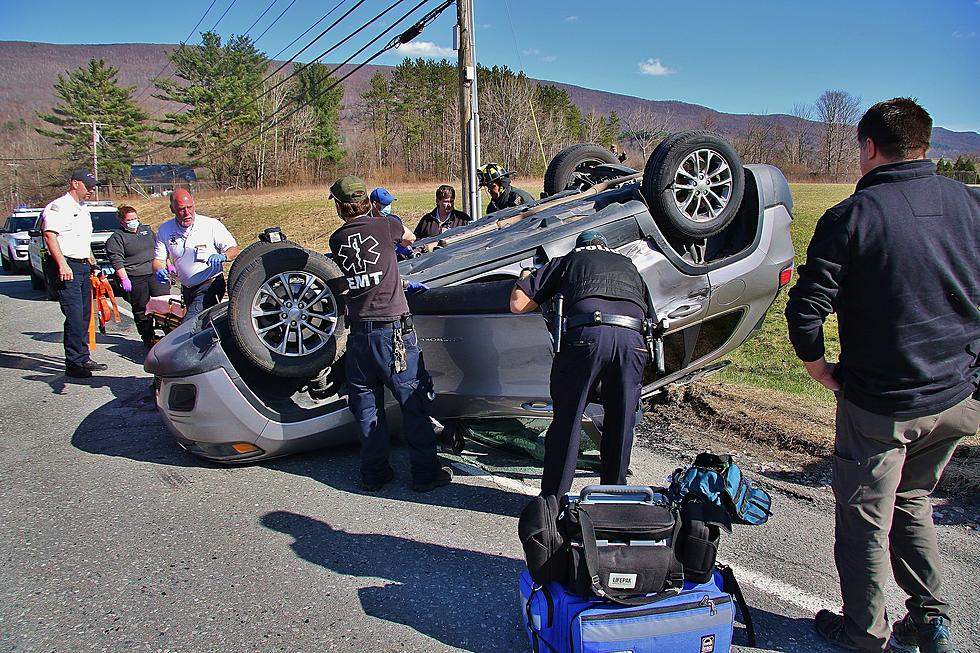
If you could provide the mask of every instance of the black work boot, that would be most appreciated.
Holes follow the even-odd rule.
[[[942,617],[937,617],[924,624],[916,624],[907,613],[903,619],[895,623],[892,628],[892,647],[898,653],[959,653],[953,646],[947,620]]]

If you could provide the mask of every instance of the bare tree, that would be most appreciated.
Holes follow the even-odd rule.
[[[670,111],[659,112],[655,111],[648,106],[631,106],[622,117],[623,133],[641,152],[643,161],[645,161],[656,145],[671,132],[672,118]]]
[[[715,132],[717,121],[716,119],[717,115],[714,111],[705,111],[700,115],[700,120],[698,125],[698,129]]]
[[[854,128],[859,117],[860,99],[843,90],[828,90],[821,95],[816,104],[816,110],[824,129],[822,148],[822,157],[825,173],[836,180],[840,179],[842,172],[853,164],[854,157],[852,143]]]
[[[582,117],[582,135],[584,142],[595,143],[601,143],[603,139],[605,128],[605,122],[603,116],[593,108],[589,113]]]
[[[807,103],[794,103],[791,114],[793,118],[791,124],[792,145],[791,162],[802,169],[806,168],[813,145],[813,139],[815,130],[814,117],[814,106]]]

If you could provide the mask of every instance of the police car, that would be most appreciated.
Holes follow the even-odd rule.
[[[782,172],[770,165],[742,165],[732,147],[718,136],[700,131],[671,135],[654,151],[642,172],[622,165],[607,149],[593,144],[573,145],[559,153],[547,168],[544,200],[504,210],[414,245],[417,255],[400,263],[402,278],[423,283],[430,289],[409,296],[409,304],[435,392],[430,414],[448,426],[457,418],[550,416],[549,379],[553,356],[550,309],[514,316],[509,309],[510,291],[521,272],[568,253],[583,230],[600,229],[614,250],[631,258],[643,278],[656,314],[662,356],[645,371],[641,395],[648,397],[668,385],[687,383],[726,366],[725,355],[756,334],[776,296],[790,282],[795,254],[790,236],[792,197]],[[155,375],[156,404],[178,444],[199,457],[229,463],[248,462],[356,440],[356,429],[347,402],[343,359],[346,339],[342,296],[334,293],[343,276],[333,261],[278,237],[250,245],[236,259],[228,277],[229,299],[186,322],[157,343],[147,356],[145,370]],[[398,421],[389,397],[389,421]]]
[[[107,259],[105,243],[115,230],[119,229],[117,213],[111,200],[82,202],[85,206],[89,207],[93,229],[91,244],[93,255],[102,273],[113,283],[115,292],[120,292],[116,283],[115,270]],[[47,252],[41,229],[40,218],[29,232],[28,258],[32,289],[45,291],[48,299],[57,300],[57,286],[58,276],[56,266]]]
[[[9,272],[28,272],[30,268],[28,251],[30,240],[29,231],[36,228],[42,209],[34,208],[19,207],[9,215],[0,230],[0,262],[4,271]]]

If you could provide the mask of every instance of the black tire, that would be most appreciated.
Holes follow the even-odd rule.
[[[343,275],[335,264],[323,256],[291,243],[276,243],[241,269],[234,289],[229,296],[229,324],[235,343],[244,356],[259,369],[279,377],[312,379],[335,363],[343,354],[346,348],[347,332],[343,322],[343,306],[329,286]],[[300,343],[314,350],[303,353]],[[253,317],[253,308],[265,314]],[[301,300],[314,301],[306,306]]]
[[[41,290],[45,288],[45,284],[44,279],[40,277],[34,272],[32,267],[29,272],[31,284],[31,288],[34,290]]]
[[[259,240],[245,247],[233,261],[227,275],[227,288],[230,295],[242,271],[253,261],[266,252],[284,245],[291,245],[295,247],[300,247],[299,245],[290,241],[283,241],[276,243],[271,243]]]
[[[689,131],[672,135],[659,144],[645,165],[641,190],[654,218],[666,232],[688,239],[703,239],[719,233],[729,224],[739,210],[744,190],[744,171],[738,155],[730,144],[717,134],[705,131]],[[679,180],[690,183],[678,184]]]
[[[601,164],[621,164],[616,155],[600,145],[589,143],[581,143],[568,146],[555,155],[549,164],[545,173],[544,182],[544,190],[545,196],[550,196],[571,188],[577,188],[582,191],[596,184],[589,182],[587,170],[590,165]]]
[[[9,273],[12,269],[12,265],[10,260],[0,252],[0,267],[2,267],[2,270]]]

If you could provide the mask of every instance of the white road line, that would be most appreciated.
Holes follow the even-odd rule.
[[[740,583],[749,585],[784,602],[797,607],[807,613],[814,614],[821,609],[839,609],[831,601],[809,593],[802,589],[743,566],[726,562],[735,572]],[[462,472],[472,476],[485,478],[498,486],[530,496],[538,495],[539,490],[516,479],[494,475],[481,468],[467,463],[453,462],[452,466]]]

